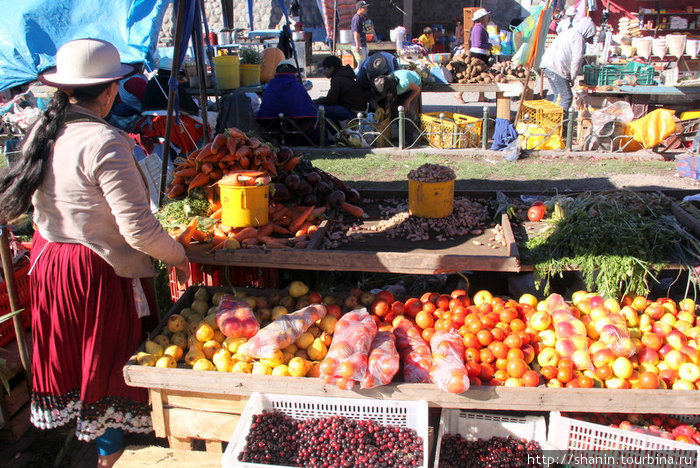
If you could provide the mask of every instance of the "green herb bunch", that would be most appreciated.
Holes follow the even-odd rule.
[[[240,64],[262,64],[263,59],[263,55],[261,51],[254,47],[242,47],[239,52],[240,60]]]

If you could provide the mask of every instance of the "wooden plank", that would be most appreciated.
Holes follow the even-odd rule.
[[[613,408],[617,412],[644,413],[650,411],[666,414],[695,414],[700,406],[700,392],[676,390],[641,390],[529,388],[490,387],[484,386],[474,387],[461,394],[451,394],[439,391],[433,384],[418,384],[396,383],[374,389],[345,391],[314,378],[299,378],[197,371],[182,368],[166,369],[138,366],[131,362],[124,367],[125,382],[132,386],[217,394],[246,395],[255,392],[301,395],[402,400],[426,400],[432,407],[526,411],[607,411]]]
[[[180,450],[192,450],[192,440],[189,438],[181,438],[172,436],[168,436],[169,445],[171,449]]]
[[[248,399],[242,396],[234,395],[218,395],[210,393],[194,392],[189,392],[173,390],[163,393],[164,408],[173,408],[192,409],[205,412],[210,411],[237,414],[241,414],[247,403]]]
[[[519,260],[519,256],[518,251],[517,244],[511,224],[509,219],[507,213],[503,213],[501,219],[501,225],[503,229],[505,239],[507,243],[508,255],[515,258]]]
[[[149,393],[152,409],[151,413],[152,419],[152,423],[155,434],[159,437],[167,437],[167,433],[164,416],[164,412],[163,391],[158,388],[150,388]]]
[[[221,441],[229,442],[240,418],[240,414],[234,414],[220,413],[205,411],[199,411],[195,409],[171,408],[166,408],[164,412],[168,436],[183,440],[188,439],[199,439]],[[179,448],[173,447],[171,443],[171,448]]]
[[[113,468],[132,468],[136,466],[143,468],[190,468],[194,467],[201,468],[221,468],[221,455],[216,453],[199,451],[183,450],[177,450],[170,448],[154,446],[127,446],[124,452],[116,462]]]
[[[222,441],[218,441],[206,440],[205,442],[206,452],[213,453],[217,453],[219,454],[223,453]],[[225,442],[230,442],[230,439]]]

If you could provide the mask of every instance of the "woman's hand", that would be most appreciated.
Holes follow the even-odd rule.
[[[176,276],[178,283],[183,284],[189,280],[190,276],[190,271],[189,262],[186,258],[183,262],[175,267],[176,272]]]

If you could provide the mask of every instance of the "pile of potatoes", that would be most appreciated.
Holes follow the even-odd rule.
[[[503,83],[523,79],[526,75],[525,68],[521,65],[511,62],[503,62],[497,63],[490,67],[483,61],[475,57],[470,57],[462,55],[457,56],[445,67],[452,72],[455,78],[455,82],[475,84],[476,83]]]

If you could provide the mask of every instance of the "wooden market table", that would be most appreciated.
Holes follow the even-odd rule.
[[[383,51],[396,52],[396,43],[392,41],[371,41],[367,43],[368,51]],[[351,43],[336,43],[335,46],[336,50],[347,51],[351,51],[354,49],[354,45]]]
[[[496,117],[510,120],[511,114],[511,97],[520,96],[524,90],[523,82],[517,81],[505,83],[475,84],[458,83],[444,84],[432,84],[422,91],[427,92],[474,92],[479,93],[492,92],[496,92]]]

